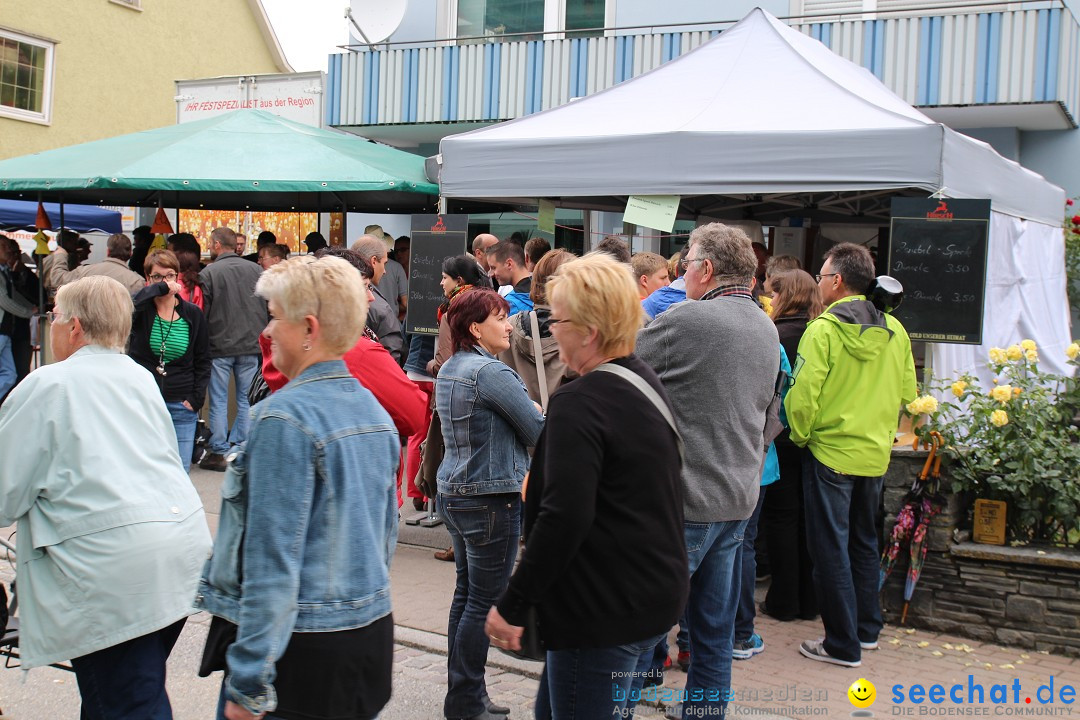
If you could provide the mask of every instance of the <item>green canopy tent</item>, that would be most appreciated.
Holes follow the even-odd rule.
[[[437,211],[438,186],[425,178],[424,158],[347,133],[303,125],[260,110],[237,110],[220,116],[47,151],[0,161],[0,197],[72,203],[265,211],[331,211],[429,213]]]

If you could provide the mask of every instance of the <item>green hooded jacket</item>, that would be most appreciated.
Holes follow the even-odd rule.
[[[836,301],[820,316],[809,324],[800,342],[785,405],[790,428],[790,438],[796,445],[808,447],[817,461],[842,474],[871,477],[883,475],[888,467],[901,405],[915,399],[917,391],[914,363],[909,337],[900,322],[890,315],[883,314],[860,294]]]

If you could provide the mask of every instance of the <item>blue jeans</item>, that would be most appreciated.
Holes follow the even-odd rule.
[[[11,337],[0,333],[0,399],[1,401],[11,388],[15,386],[17,379],[16,367],[11,347]]]
[[[451,536],[456,562],[456,584],[448,621],[448,682],[443,714],[448,718],[470,718],[485,711],[487,696],[485,674],[489,640],[483,629],[487,614],[506,587],[515,561],[520,535],[519,494],[478,495],[463,496],[438,493],[437,508]]]
[[[633,708],[640,696],[642,677],[633,675],[639,659],[646,652],[651,652],[662,636],[653,636],[627,645],[604,648],[572,649],[547,652],[545,665],[541,675],[534,712],[536,720],[595,720],[621,714],[627,707]],[[637,694],[630,691],[633,684],[638,690]]]
[[[260,359],[259,354],[213,358],[209,388],[210,403],[209,426],[211,433],[209,448],[211,453],[226,454],[232,445],[240,444],[246,440],[249,420],[249,405],[247,393],[255,372],[259,369]],[[230,374],[234,380],[236,391],[236,414],[231,433],[228,427],[228,393]]]
[[[740,576],[736,564],[747,520],[710,523],[685,523],[685,532],[690,574],[690,590],[685,614],[689,632],[691,660],[686,683],[688,698],[683,707],[683,717],[723,717],[728,701],[732,698],[731,676],[734,624],[740,593]]]
[[[746,642],[754,633],[754,623],[756,615],[754,596],[756,585],[756,573],[757,567],[755,545],[760,517],[767,486],[762,486],[759,490],[759,497],[754,511],[747,523],[739,553],[738,563],[741,567],[741,589],[734,627],[734,642]]]
[[[178,621],[167,627],[72,660],[82,700],[80,720],[172,720],[173,715],[165,686],[166,674],[166,662],[185,624],[186,619]]]
[[[167,403],[166,405],[171,417],[177,438],[181,466],[186,470],[190,468],[194,451],[194,442],[196,426],[198,417],[197,413],[186,408],[182,402]]]
[[[881,500],[882,478],[847,475],[831,470],[807,452],[804,462],[803,484],[808,547],[813,564],[813,579],[825,632],[824,647],[831,656],[854,662],[861,659],[860,642],[876,642],[883,625],[878,593],[879,567],[877,533],[875,519]]]

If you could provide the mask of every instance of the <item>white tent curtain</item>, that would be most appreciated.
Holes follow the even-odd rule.
[[[983,344],[978,346],[936,343],[928,344],[930,363],[934,376],[940,379],[952,379],[964,373],[975,375],[986,388],[995,376],[988,365],[988,354],[991,347],[1003,348],[1029,338],[1038,344],[1041,370],[1061,374],[1072,373],[1066,362],[1065,350],[1069,342],[1069,311],[1065,293],[1064,252],[1064,237],[1062,228],[1017,218],[994,210],[991,214],[986,294],[983,324]]]

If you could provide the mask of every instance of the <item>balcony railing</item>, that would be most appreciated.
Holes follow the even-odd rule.
[[[727,22],[708,30],[611,35],[599,37],[388,49],[330,55],[327,100],[327,124],[349,126],[509,120],[563,104],[573,98],[591,94],[648,71],[701,45],[732,24]],[[791,19],[792,27],[824,43],[838,54],[865,67],[910,104],[921,106],[1058,103],[1075,128],[1080,99],[1080,27],[1072,13],[1062,7],[994,12],[949,11],[927,16],[821,21]]]

